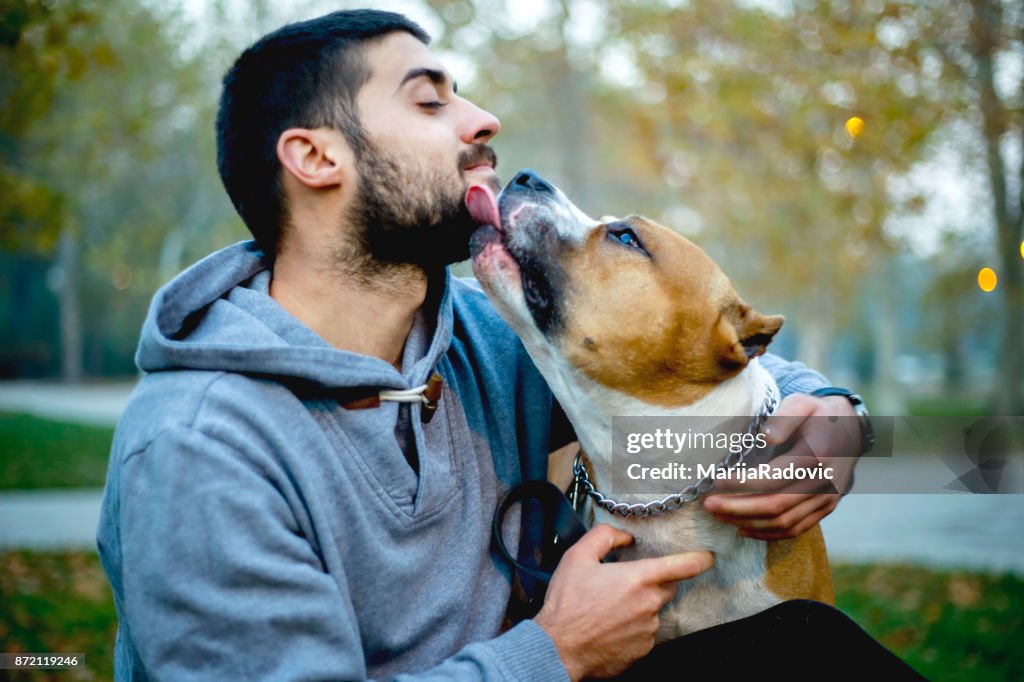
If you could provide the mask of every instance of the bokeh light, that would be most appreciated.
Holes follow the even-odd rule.
[[[997,277],[995,272],[990,268],[987,267],[980,270],[978,276],[978,284],[981,289],[986,292],[991,292],[996,288],[997,282]]]
[[[861,118],[855,116],[848,119],[845,124],[846,131],[852,139],[858,137],[863,131],[865,127],[865,121]]]

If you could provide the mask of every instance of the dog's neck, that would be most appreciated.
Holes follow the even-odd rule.
[[[774,380],[755,358],[742,372],[720,384],[701,399],[688,405],[672,408],[655,406],[596,383],[555,353],[544,353],[545,358],[534,355],[534,359],[575,429],[582,448],[592,463],[594,480],[608,480],[612,463],[613,440],[612,431],[612,417],[642,416],[647,417],[665,417],[716,418],[710,423],[716,423],[723,417],[751,416],[758,414],[764,403],[769,384]],[[687,426],[698,427],[695,422]]]

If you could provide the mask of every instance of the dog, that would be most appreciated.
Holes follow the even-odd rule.
[[[757,360],[784,322],[781,316],[763,316],[741,300],[720,268],[704,251],[682,236],[643,217],[591,219],[535,172],[521,170],[496,198],[489,188],[474,185],[466,193],[466,205],[479,227],[470,240],[474,275],[503,318],[514,328],[572,423],[588,460],[583,467],[591,484],[600,491],[612,478],[612,416],[681,416],[758,415],[777,392],[774,381]],[[632,534],[636,542],[617,556],[623,560],[701,549],[712,550],[717,557],[713,569],[679,585],[676,596],[661,612],[658,642],[757,613],[789,598],[810,598],[832,603],[831,575],[819,527],[793,540],[766,542],[739,536],[737,529],[705,511],[698,500],[657,516],[625,517],[594,505],[590,521],[611,524]],[[651,495],[622,494],[620,507],[652,499]]]

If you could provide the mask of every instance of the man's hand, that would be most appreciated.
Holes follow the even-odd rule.
[[[832,485],[840,492],[845,491],[851,480],[861,441],[859,422],[849,400],[839,396],[820,398],[795,393],[786,398],[766,424],[764,430],[768,444],[775,447],[797,435],[797,442],[793,449],[772,461],[772,467],[785,467],[791,462],[797,467],[816,468],[819,461],[834,470]],[[744,484],[730,479],[715,481],[715,490],[724,493],[737,493],[753,489],[772,492],[751,495],[729,494],[710,494],[704,501],[705,508],[721,520],[739,526],[741,536],[765,540],[777,540],[795,537],[809,529],[837,507],[841,495],[834,493],[793,492],[794,488],[806,490],[808,481],[772,480],[748,481]],[[834,423],[809,417],[843,417]]]
[[[628,533],[604,524],[594,527],[566,552],[553,575],[543,607],[534,619],[552,638],[570,677],[574,681],[589,677],[609,677],[620,673],[653,648],[659,623],[658,611],[675,596],[677,581],[693,577],[709,569],[714,561],[711,552],[700,551],[602,565],[601,560],[614,549],[630,545],[634,538]]]

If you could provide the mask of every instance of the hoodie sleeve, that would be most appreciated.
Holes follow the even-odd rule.
[[[820,373],[807,367],[803,363],[786,360],[777,355],[770,353],[765,353],[760,359],[762,364],[777,382],[782,399],[794,393],[809,393],[817,389],[830,385],[827,379]]]
[[[119,506],[123,591],[120,596],[121,626],[130,636],[143,665],[152,679],[184,681],[222,679],[364,680],[367,674],[357,618],[346,588],[348,577],[327,574],[312,543],[305,537],[284,494],[251,462],[224,442],[191,428],[175,427],[161,433],[148,447],[125,458],[119,470]],[[470,644],[430,670],[397,677],[408,682],[434,680],[567,680],[551,638],[530,620],[491,640]]]

